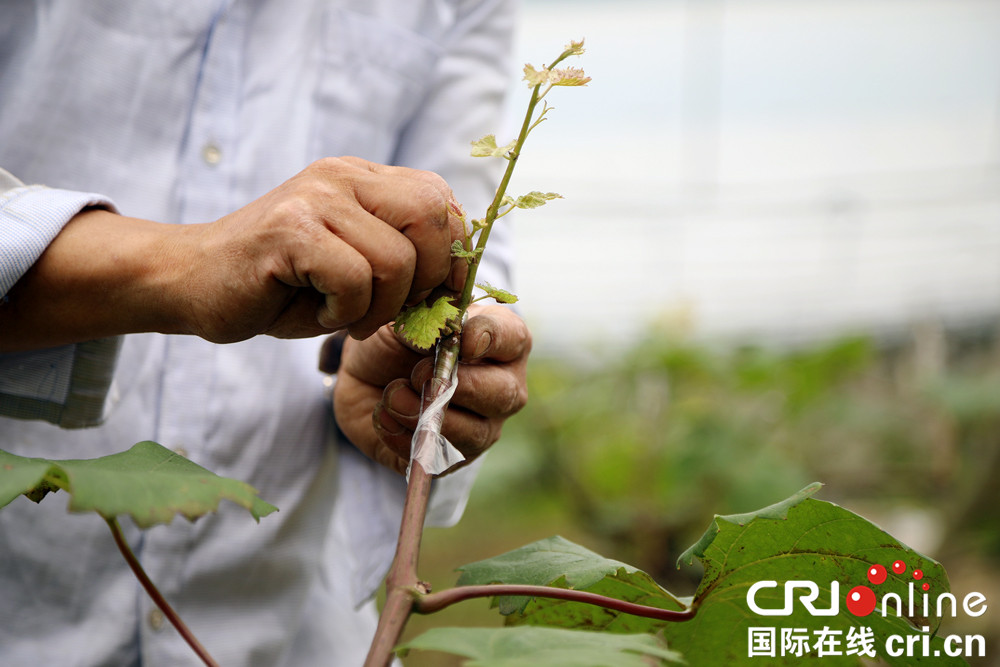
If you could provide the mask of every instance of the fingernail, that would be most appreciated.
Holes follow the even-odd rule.
[[[475,359],[481,358],[488,350],[492,342],[492,335],[488,332],[484,332],[476,342],[473,357]]]
[[[410,414],[393,405],[396,394],[400,387],[398,386],[392,389],[384,398],[384,402],[386,410],[391,416],[397,419],[412,420],[417,418],[417,412]]]
[[[373,424],[376,430],[390,436],[396,436],[401,435],[407,430],[390,416],[384,404],[380,403],[376,405],[373,417]]]

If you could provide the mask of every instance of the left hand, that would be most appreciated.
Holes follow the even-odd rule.
[[[366,455],[388,468],[404,474],[409,460],[411,440],[421,406],[421,389],[433,373],[433,357],[414,351],[402,343],[387,324],[366,340],[345,339],[333,397],[335,417],[342,432]],[[463,330],[457,388],[444,418],[442,433],[471,462],[499,439],[503,422],[523,407],[527,400],[526,368],[532,338],[525,323],[511,310],[500,306],[472,306]]]

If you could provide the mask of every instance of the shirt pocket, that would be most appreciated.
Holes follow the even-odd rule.
[[[400,132],[418,109],[433,80],[435,69],[442,52],[441,47],[430,39],[408,28],[377,17],[334,8],[324,18],[320,68],[315,99],[316,111],[314,130],[316,157],[352,155],[383,163],[391,161]]]

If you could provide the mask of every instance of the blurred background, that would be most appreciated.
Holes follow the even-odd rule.
[[[819,496],[862,514],[946,566],[955,593],[983,592],[996,608],[978,619],[946,620],[944,631],[987,635],[989,658],[971,664],[1000,664],[1000,238],[1000,1],[978,0],[524,0],[515,64],[543,64],[571,39],[585,37],[588,51],[578,62],[594,80],[584,89],[554,89],[550,119],[532,135],[510,192],[551,189],[567,197],[516,218],[519,297],[536,342],[530,373],[531,401],[491,453],[460,525],[427,533],[421,571],[439,589],[455,584],[454,568],[556,533],[646,570],[678,595],[693,594],[701,572],[675,568],[676,557],[704,531],[714,515],[753,510],[789,496],[813,480],[827,484]],[[500,625],[486,603],[467,602],[446,613],[412,621],[408,633],[443,624]],[[414,653],[406,666],[455,664],[438,655]],[[522,114],[528,88],[516,85],[511,113]]]

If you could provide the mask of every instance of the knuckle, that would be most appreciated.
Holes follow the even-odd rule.
[[[373,271],[371,266],[365,261],[357,256],[352,256],[357,261],[345,261],[341,268],[341,273],[344,283],[344,291],[346,294],[363,295],[370,291],[370,287],[373,279]]]
[[[448,223],[447,206],[447,199],[440,189],[427,182],[416,183],[412,192],[412,204],[426,222],[439,229],[447,227]]]
[[[371,269],[365,262],[352,262],[342,266],[340,272],[341,284],[319,286],[327,295],[325,307],[320,312],[320,325],[326,327],[341,326],[347,323],[353,323],[363,318],[368,311],[371,298]]]
[[[420,179],[435,189],[441,196],[446,198],[444,193],[450,192],[450,188],[445,179],[436,172],[424,170],[418,170],[417,173]]]
[[[528,396],[527,388],[521,383],[512,379],[501,396],[500,404],[504,415],[512,415],[521,410],[527,404]]]
[[[519,357],[525,359],[531,352],[533,345],[533,338],[530,330],[523,321],[519,321],[518,336],[520,343]]]
[[[396,276],[409,278],[413,276],[417,263],[417,250],[407,238],[400,234],[394,234],[385,238],[378,255],[373,261],[375,265],[375,274],[381,277]]]
[[[489,448],[498,438],[499,434],[492,421],[483,417],[472,419],[467,427],[468,429],[462,448],[463,452],[466,456],[477,456]]]
[[[306,171],[313,173],[317,172],[322,173],[340,173],[350,167],[345,161],[336,157],[324,157],[316,160],[306,167]]]
[[[271,212],[271,219],[278,221],[282,224],[291,225],[296,228],[306,229],[313,216],[312,208],[307,197],[302,196],[297,190],[292,192],[291,196],[284,197],[272,205]]]

